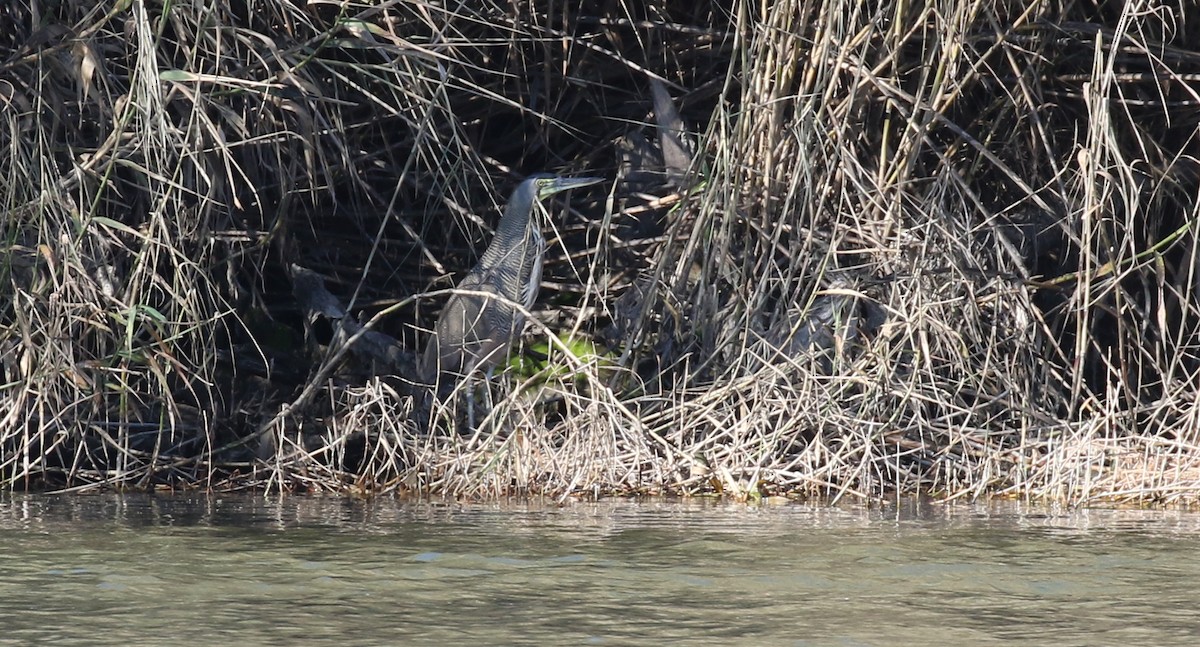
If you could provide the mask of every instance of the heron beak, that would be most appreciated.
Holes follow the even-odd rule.
[[[547,196],[568,190],[585,186],[593,185],[604,181],[604,178],[598,177],[585,177],[577,178],[557,177],[554,181],[543,194]]]

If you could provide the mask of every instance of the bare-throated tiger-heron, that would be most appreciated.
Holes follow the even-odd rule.
[[[546,242],[541,230],[549,214],[541,201],[560,192],[601,182],[603,178],[569,178],[537,173],[526,179],[514,190],[497,225],[495,237],[472,270],[459,283],[439,316],[421,362],[421,376],[442,397],[459,381],[470,374],[489,370],[505,359],[512,344],[521,333],[524,325],[524,314],[534,305],[540,286]]]

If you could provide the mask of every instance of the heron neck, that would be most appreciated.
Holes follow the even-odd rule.
[[[538,233],[535,229],[538,225],[536,214],[537,205],[525,213],[509,204],[496,228],[495,237],[480,260],[481,264],[490,265],[497,263],[509,252],[519,249],[524,250],[526,243],[534,234]]]

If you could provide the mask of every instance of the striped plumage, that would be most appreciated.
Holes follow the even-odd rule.
[[[501,362],[524,326],[524,317],[517,303],[526,311],[533,306],[539,290],[546,243],[541,231],[546,212],[540,201],[558,192],[599,182],[601,178],[564,178],[540,174],[529,177],[515,189],[497,226],[495,237],[476,265],[459,284],[440,315],[423,357],[421,370],[424,381],[439,384],[438,391],[443,394],[459,380],[474,371],[484,371]]]

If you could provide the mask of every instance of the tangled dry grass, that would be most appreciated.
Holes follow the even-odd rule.
[[[130,0],[110,6],[18,0],[5,6],[0,69],[0,478],[7,487],[248,487],[478,495],[660,492],[873,497],[922,491],[949,498],[995,495],[1068,500],[1194,501],[1200,493],[1200,325],[1197,225],[1200,191],[1200,9],[1167,2],[824,2],[476,3],[190,0],[170,3]],[[609,187],[560,200],[527,356],[481,392],[474,427],[428,414],[405,376],[448,289],[484,246],[504,195],[523,175],[541,170],[612,177]],[[691,165],[663,176],[650,79],[668,88],[690,135]]]

